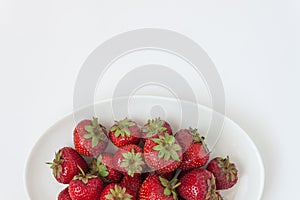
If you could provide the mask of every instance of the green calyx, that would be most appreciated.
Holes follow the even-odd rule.
[[[123,153],[122,152],[123,159],[121,163],[120,167],[125,169],[130,176],[133,177],[135,173],[141,173],[143,169],[142,166],[145,164],[142,158],[142,154],[140,153],[135,153],[133,148],[131,152]]]
[[[130,120],[126,118],[117,122],[116,123],[116,124],[109,130],[115,132],[115,136],[118,137],[121,135],[123,137],[127,136],[128,137],[130,136],[130,132],[129,127],[137,125],[136,124],[136,123],[132,121],[130,121]]]
[[[92,162],[92,167],[91,171],[96,174],[97,174],[102,178],[104,178],[109,175],[109,173],[107,169],[107,166],[102,164],[101,165],[102,159],[102,155],[98,155],[100,156],[96,159],[98,160],[94,159]]]
[[[89,179],[95,178],[98,177],[92,174],[85,174],[85,173],[82,169],[81,167],[77,166],[79,169],[81,173],[75,176],[74,176],[73,180],[77,180],[81,181],[85,184],[87,184]]]
[[[124,187],[118,186],[120,185],[115,185],[114,189],[110,189],[110,193],[104,196],[108,200],[130,200],[134,197],[133,196],[127,193],[126,192],[126,188]]]
[[[218,167],[222,170],[222,172],[226,174],[226,179],[227,181],[231,180],[229,181],[234,181],[236,177],[238,172],[234,164],[232,163],[230,163],[230,159],[228,155],[226,158],[219,158],[217,159],[218,163]]]
[[[200,134],[199,134],[197,129],[188,128],[190,129],[189,130],[191,134],[194,138],[194,141],[197,142],[201,143],[206,152],[209,153],[209,150],[205,142],[205,137],[201,136],[200,138]]]
[[[161,184],[165,187],[164,191],[164,195],[168,196],[171,195],[172,195],[174,200],[177,200],[178,199],[176,190],[175,189],[182,183],[177,183],[178,180],[177,179],[173,179],[170,181],[169,181],[166,179],[160,176],[159,177]]]
[[[208,179],[207,181],[207,185],[208,191],[207,189],[206,199],[209,200],[209,199],[216,200],[222,200],[222,198],[217,192],[215,182],[215,178],[213,174],[212,175],[211,179]]]
[[[60,178],[60,174],[62,173],[62,163],[65,161],[61,158],[62,156],[62,152],[60,151],[57,153],[55,153],[55,157],[53,161],[54,162],[46,162],[46,164],[49,164],[51,169],[52,169],[52,172],[55,177]]]
[[[159,119],[161,118],[155,118],[157,119],[148,120],[148,122],[146,126],[141,130],[146,133],[147,133],[146,135],[148,138],[156,134],[156,133],[160,133],[165,131],[168,129],[164,127],[163,126],[165,122],[166,121]]]
[[[88,132],[83,136],[85,139],[92,139],[92,148],[96,147],[99,143],[100,140],[104,140],[105,138],[106,137],[104,132],[103,131],[104,127],[101,126],[98,122],[98,118],[93,118],[92,123],[92,125],[87,125],[83,128]]]
[[[165,136],[159,136],[159,138],[152,138],[152,139],[157,145],[153,147],[153,150],[158,151],[158,156],[159,158],[163,158],[166,161],[170,159],[171,158],[177,161],[180,161],[178,153],[179,150],[180,152],[182,148],[177,144],[175,142],[175,137],[172,135],[167,134],[169,133],[165,133]]]

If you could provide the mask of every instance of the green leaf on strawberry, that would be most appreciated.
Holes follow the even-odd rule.
[[[98,118],[93,118],[92,123],[92,125],[87,125],[83,128],[88,132],[84,135],[82,136],[86,139],[92,139],[92,148],[96,147],[99,143],[100,140],[104,140],[105,139],[105,135],[103,131],[103,127],[100,126],[98,122]]]
[[[203,136],[200,137],[200,134],[199,134],[197,129],[192,129],[190,126],[190,132],[194,138],[194,141],[197,142],[201,143],[207,153],[209,152],[209,150],[205,142],[205,137]]]
[[[133,148],[131,152],[123,153],[122,154],[123,158],[122,162],[120,166],[121,167],[126,169],[128,174],[129,175],[133,177],[135,173],[141,173],[143,169],[142,166],[145,164],[142,158],[142,154],[140,153],[135,153]]]
[[[85,174],[85,173],[82,169],[82,168],[78,166],[79,169],[81,173],[75,176],[74,176],[73,180],[79,180],[83,182],[85,184],[87,184],[89,179],[95,178],[98,177],[92,174]]]
[[[226,180],[229,181],[229,180],[234,181],[236,178],[237,174],[237,170],[234,164],[230,163],[230,159],[228,155],[226,158],[218,158],[218,166],[222,171],[222,172],[226,174]]]
[[[178,180],[177,179],[173,179],[170,181],[169,181],[166,179],[160,176],[159,175],[159,179],[161,183],[165,188],[164,191],[164,195],[168,196],[172,194],[173,198],[173,199],[177,199],[177,194],[175,190],[180,184],[181,183],[177,183]]]
[[[97,164],[96,162],[97,170],[98,172],[101,177],[105,177],[109,175],[109,173],[107,169],[107,166],[101,164],[102,160],[102,155],[98,155],[100,156],[97,158]]]
[[[53,162],[46,162],[46,164],[49,164],[51,169],[54,171],[52,171],[54,176],[58,178],[60,178],[60,174],[61,174],[63,169],[62,168],[62,163],[65,161],[60,157],[62,157],[62,153],[60,150],[59,152],[55,154],[55,158],[54,158]]]
[[[136,123],[132,121],[127,118],[124,119],[117,122],[116,123],[110,130],[111,131],[115,132],[115,136],[118,137],[120,136],[125,137],[125,136],[129,137],[131,135],[130,132],[129,127],[137,125],[136,124]]]
[[[162,158],[167,161],[168,160],[171,158],[177,161],[180,161],[179,156],[177,152],[180,151],[181,151],[181,149],[180,145],[176,144],[175,141],[175,137],[166,133],[164,136],[159,136],[159,138],[154,138],[152,139],[157,145],[153,147],[153,150],[158,151],[158,157],[161,158]]]
[[[163,126],[165,123],[165,121],[160,119],[161,118],[157,118],[153,120],[148,120],[148,124],[147,126],[143,128],[143,132],[145,132],[148,134],[145,136],[150,137],[154,135],[154,134],[163,132],[167,130],[167,128]]]
[[[105,194],[105,199],[110,200],[119,199],[126,200],[130,200],[134,197],[126,192],[126,188],[124,187],[122,187],[116,184],[114,188],[115,189],[110,189],[109,191],[110,193],[106,195]]]

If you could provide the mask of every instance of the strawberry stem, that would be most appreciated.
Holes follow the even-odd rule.
[[[174,189],[176,188],[182,183],[178,183],[176,184],[177,180],[178,181],[177,179],[173,179],[170,181],[169,181],[166,179],[160,176],[159,177],[160,181],[162,185],[163,186],[165,187],[164,191],[164,195],[168,196],[172,194],[173,198],[173,199],[177,200],[178,199],[176,190]]]

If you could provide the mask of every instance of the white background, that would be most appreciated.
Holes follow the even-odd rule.
[[[1,137],[0,141],[1,155],[1,182],[0,199],[26,199],[24,176],[25,163],[32,147],[47,128],[72,110],[73,91],[76,78],[82,64],[89,54],[100,44],[114,35],[134,29],[147,27],[164,28],[179,32],[191,38],[203,47],[216,65],[224,84],[226,96],[226,114],[243,128],[255,142],[262,155],[266,171],[265,193],[262,199],[271,200],[294,199],[298,196],[299,170],[299,122],[300,103],[299,87],[300,83],[299,40],[299,2],[290,0],[249,0],[245,1],[235,0],[188,1],[160,0],[85,1],[73,0],[62,1],[20,0],[0,0],[0,103]],[[104,84],[101,98],[110,97],[110,85]],[[162,91],[147,91],[151,94],[162,94]],[[209,104],[205,97],[201,103]]]

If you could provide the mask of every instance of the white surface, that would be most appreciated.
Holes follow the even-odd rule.
[[[226,114],[241,126],[255,142],[262,155],[266,170],[266,185],[263,200],[293,199],[297,194],[297,185],[300,175],[297,171],[300,164],[298,159],[299,145],[299,123],[300,103],[299,87],[300,83],[299,52],[299,1],[268,0],[240,1],[236,0],[222,1],[168,1],[151,0],[95,1],[86,2],[77,0],[53,1],[30,0],[26,1],[17,0],[13,1],[0,0],[0,77],[2,138],[0,144],[3,161],[10,161],[6,165],[2,163],[0,168],[2,175],[0,199],[26,199],[24,180],[25,161],[34,144],[45,130],[64,115],[72,111],[72,98],[75,80],[81,65],[92,50],[108,38],[121,32],[143,27],[154,27],[171,29],[184,34],[196,41],[205,49],[216,65],[224,84],[226,96]],[[102,98],[110,95],[108,85],[103,91]],[[200,103],[208,105],[211,103],[204,98]],[[155,90],[150,94],[160,94],[163,92]]]
[[[211,158],[218,156],[225,157],[229,155],[232,161],[238,166],[239,174],[239,181],[234,187],[227,191],[220,192],[225,199],[238,200],[260,200],[263,189],[264,179],[264,170],[261,158],[257,149],[249,137],[241,128],[228,118],[224,118],[224,128],[217,144],[214,148],[210,147],[212,152]],[[26,184],[28,189],[29,195],[32,200],[52,200],[57,198],[57,194],[67,186],[59,184],[54,178],[49,167],[45,165],[45,161],[53,159],[53,151],[66,146],[73,146],[72,137],[73,130],[76,125],[73,115],[71,114],[56,123],[48,130],[44,134],[34,147],[27,164],[26,171]],[[188,102],[181,102],[179,110],[178,100],[159,97],[141,96],[132,98],[130,101],[131,108],[129,112],[132,118],[141,126],[149,119],[161,114],[152,110],[153,105],[160,105],[165,111],[165,118],[172,126],[174,132],[180,129],[185,128],[187,124],[192,126],[191,122],[195,120],[192,115],[184,119],[180,119],[180,110],[185,111],[198,110],[200,123],[197,128],[201,134],[207,133],[212,115],[212,110]],[[113,125],[115,119],[112,110],[112,105],[110,100],[101,102],[95,106],[95,111],[100,120],[100,123],[109,128]],[[123,105],[128,103],[126,99],[116,99],[114,105],[116,110],[122,110]],[[83,118],[89,118],[93,117],[85,114]],[[119,115],[120,119],[127,117],[126,113],[124,116]],[[87,113],[84,109],[81,113]]]

